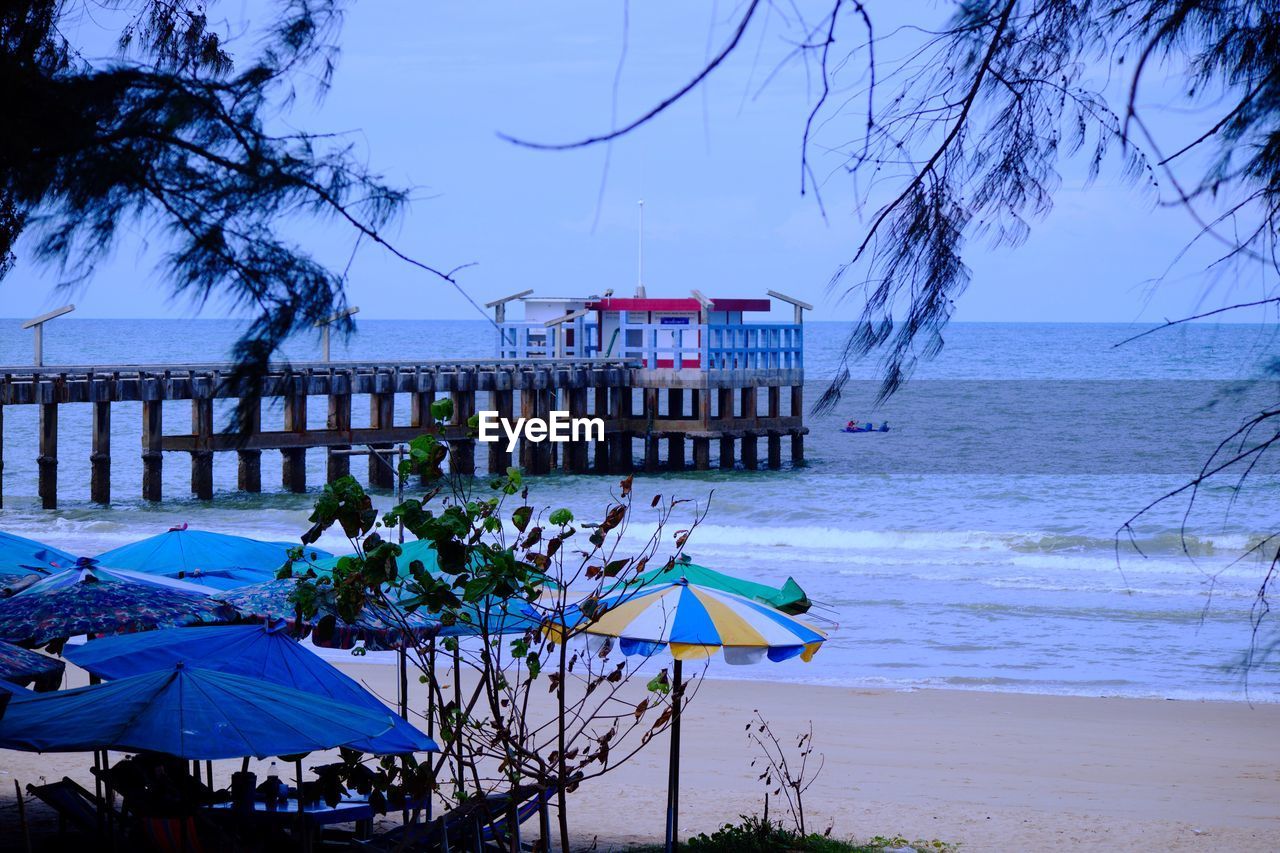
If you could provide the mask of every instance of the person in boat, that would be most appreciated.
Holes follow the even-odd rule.
[[[853,420],[849,420],[846,425],[846,429],[851,431],[859,429],[857,422]]]
[[[879,432],[885,432],[889,431],[889,426],[887,422],[888,421],[884,421],[879,428]]]

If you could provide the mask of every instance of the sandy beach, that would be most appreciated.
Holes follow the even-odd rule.
[[[743,727],[758,708],[785,740],[813,722],[816,747],[827,763],[805,800],[811,827],[854,838],[899,834],[911,839],[942,839],[968,850],[1031,849],[1275,850],[1280,842],[1280,705],[1056,696],[954,691],[883,691],[707,679],[686,711],[682,760],[682,831],[687,837],[760,810],[763,796]],[[666,766],[666,739],[655,742],[631,763],[581,788],[571,799],[570,825],[580,846],[614,851],[661,838]],[[90,786],[87,755],[33,755],[0,750],[0,849],[20,849],[13,785],[71,776]],[[393,666],[342,664],[343,669],[382,696],[393,696]],[[28,813],[36,834],[52,831],[53,814],[35,802]],[[216,778],[224,780],[238,762],[215,763]],[[85,675],[71,667],[73,685]]]

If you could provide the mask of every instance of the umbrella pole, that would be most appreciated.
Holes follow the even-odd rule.
[[[669,770],[669,794],[667,816],[665,852],[670,853],[675,850],[678,843],[678,816],[680,733],[680,723],[682,696],[682,661],[678,658],[674,660],[673,675],[673,709],[671,727],[671,740]]]
[[[427,670],[428,686],[428,698],[427,717],[428,737],[434,740],[435,730],[435,640],[433,636],[428,642]],[[433,809],[436,779],[435,774],[435,762],[429,758],[428,763],[429,772],[426,822],[430,823],[433,818]]]
[[[403,640],[398,650],[399,677],[400,687],[400,716],[407,721],[408,718],[408,685],[407,654],[405,642]]]

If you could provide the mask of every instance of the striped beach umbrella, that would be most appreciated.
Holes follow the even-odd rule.
[[[82,568],[63,571],[45,578],[12,597],[0,600],[0,640],[28,647],[40,647],[79,635],[116,634],[197,624],[227,623],[235,618],[234,610],[208,596],[205,588],[179,581],[93,567],[91,561],[81,560]]]
[[[707,658],[721,650],[728,664],[747,664],[764,660],[781,661],[797,657],[808,662],[826,639],[825,634],[798,619],[755,600],[722,590],[680,581],[649,587],[602,600],[583,629],[588,636],[616,638],[623,654],[651,656],[667,648],[674,658],[670,761],[666,837],[666,851],[675,850],[678,812],[680,713],[683,694],[682,661]]]

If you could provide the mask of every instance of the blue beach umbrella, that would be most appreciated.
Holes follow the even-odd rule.
[[[0,687],[30,684],[34,682],[37,690],[54,690],[60,683],[66,664],[58,659],[0,641]]]
[[[38,647],[83,634],[116,634],[196,624],[224,623],[235,620],[235,611],[219,601],[209,598],[205,588],[179,581],[93,567],[90,561],[81,560],[82,568],[63,571],[43,579],[12,597],[0,600],[0,640],[28,647]]]
[[[666,841],[666,851],[673,851],[677,834],[680,715],[682,692],[682,661],[706,658],[721,650],[728,664],[749,664],[765,659],[781,661],[797,657],[808,662],[826,639],[825,634],[798,619],[758,601],[719,589],[696,585],[684,580],[648,587],[602,600],[583,630],[588,636],[617,638],[622,654],[651,656],[666,648],[673,656],[673,701]]]
[[[96,559],[104,566],[187,580],[218,589],[230,589],[271,580],[288,559],[292,546],[284,543],[265,542],[241,536],[189,529],[184,526],[99,554]],[[328,557],[327,553],[309,547],[306,553]]]
[[[76,566],[76,557],[60,549],[23,537],[0,531],[0,576],[20,576],[33,573],[47,574]]]
[[[176,663],[185,661],[187,665],[259,679],[299,690],[333,701],[385,712],[383,703],[348,676],[288,636],[284,622],[271,624],[180,628],[108,638],[67,650],[65,657],[90,673],[111,681],[149,672],[172,669]],[[437,744],[398,716],[389,732],[347,745],[355,750],[382,755],[439,751]]]
[[[15,698],[0,724],[0,748],[45,752],[85,752],[102,749],[157,752],[192,760],[293,755],[343,746],[385,734],[395,722],[392,713],[338,702],[318,701],[316,695],[256,679],[179,664],[175,667],[72,690]]]

